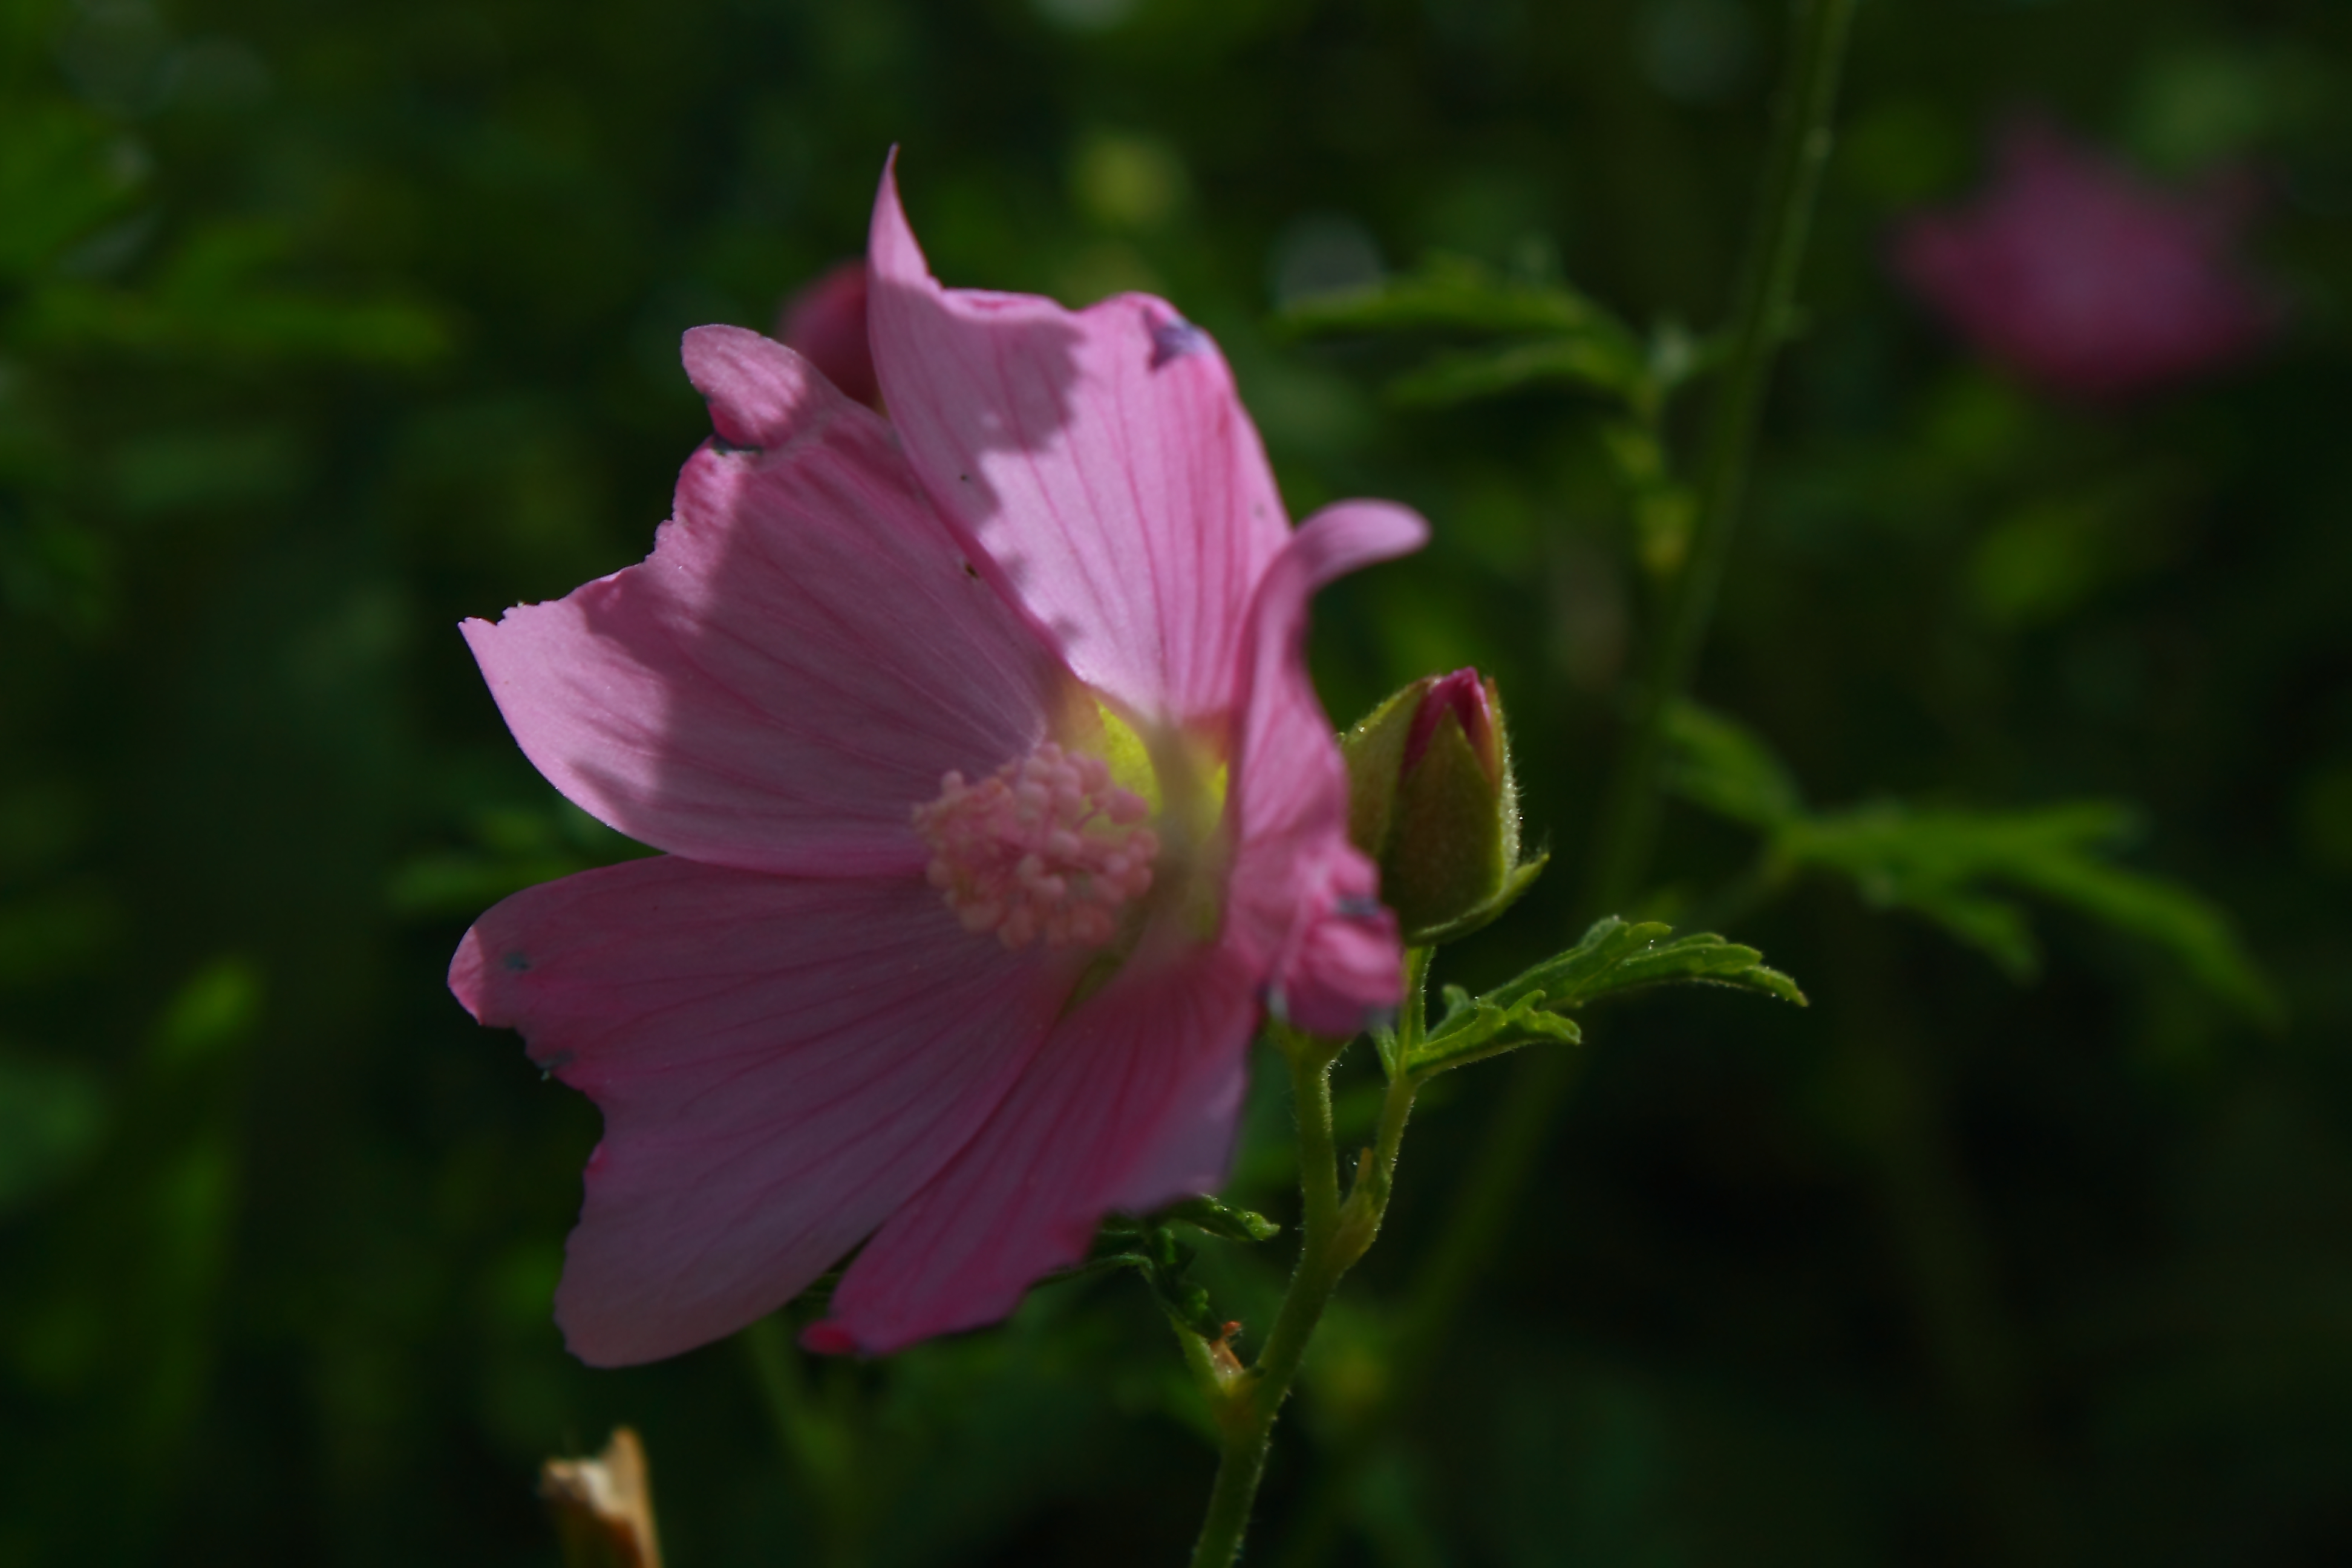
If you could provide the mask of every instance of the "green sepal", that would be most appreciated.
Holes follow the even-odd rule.
[[[1255,1212],[1226,1205],[1212,1197],[1199,1196],[1184,1199],[1160,1211],[1153,1218],[1160,1221],[1184,1224],[1223,1239],[1255,1243],[1266,1241],[1281,1234],[1282,1226]]]
[[[1381,867],[1382,900],[1395,910],[1407,946],[1426,946],[1466,935],[1500,915],[1531,886],[1546,858],[1522,863],[1517,795],[1501,700],[1492,682],[1479,682],[1475,741],[1440,689],[1467,673],[1424,678],[1395,692],[1339,739],[1349,776],[1349,837]],[[1421,754],[1407,766],[1406,754],[1413,731],[1432,701],[1442,703]]]
[[[1496,897],[1509,876],[1517,836],[1517,815],[1507,780],[1492,777],[1475,753],[1461,724],[1449,710],[1439,720],[1423,755],[1398,785],[1382,866],[1381,896],[1395,910],[1408,945],[1426,945],[1420,933],[1452,922]]]
[[[1393,815],[1404,750],[1417,710],[1432,681],[1425,677],[1399,689],[1339,737],[1339,742],[1349,779],[1349,837],[1355,847],[1378,862],[1385,848]]]
[[[1276,1236],[1282,1227],[1261,1215],[1203,1196],[1182,1200],[1149,1216],[1107,1215],[1085,1260],[1047,1277],[1042,1283],[1067,1282],[1129,1269],[1139,1274],[1162,1310],[1179,1328],[1212,1342],[1223,1337],[1223,1324],[1213,1309],[1207,1289],[1188,1277],[1196,1250],[1179,1237],[1172,1226],[1180,1224],[1225,1240],[1257,1243]]]
[[[1547,850],[1512,868],[1507,875],[1501,888],[1494,896],[1445,923],[1404,933],[1406,946],[1433,946],[1457,941],[1477,931],[1503,914],[1528,891],[1549,863]]]

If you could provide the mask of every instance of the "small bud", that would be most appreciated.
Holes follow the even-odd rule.
[[[1517,806],[1499,697],[1472,668],[1423,679],[1400,690],[1340,739],[1350,776],[1350,837],[1381,866],[1382,897],[1396,911],[1407,942],[1417,946],[1466,933],[1501,911],[1532,879],[1540,864],[1521,867]]]

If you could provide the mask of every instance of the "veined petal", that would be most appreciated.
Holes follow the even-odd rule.
[[[1333,1036],[1354,1034],[1370,1013],[1395,1005],[1400,996],[1401,957],[1393,916],[1377,903],[1377,870],[1348,840],[1348,781],[1333,732],[1307,673],[1304,647],[1308,601],[1319,586],[1352,570],[1416,550],[1427,539],[1427,523],[1407,509],[1384,502],[1351,501],[1328,508],[1308,519],[1269,568],[1252,609],[1240,742],[1230,806],[1238,826],[1227,936],[1269,977],[1269,1005],[1302,1027]]]
[[[810,880],[738,872],[665,856],[580,874],[516,894],[484,915],[464,940],[451,969],[451,987],[483,1025],[520,1028],[534,1060],[592,1097],[605,1113],[605,1136],[587,1166],[584,1210],[569,1243],[556,1312],[572,1350],[594,1365],[627,1364],[669,1355],[727,1334],[788,1300],[936,1175],[992,1114],[1052,1027],[1080,960],[1014,953],[969,937],[921,881]]]
[[[1234,705],[1234,673],[1251,591],[1287,535],[1286,521],[1257,437],[1214,343],[1161,300],[1127,294],[1076,313],[1040,297],[943,289],[932,278],[900,207],[893,172],[886,169],[869,237],[868,326],[885,402],[931,496],[990,557],[1079,678],[1143,715],[1171,720],[1220,720]]]
[[[1257,1009],[1251,973],[1230,952],[1210,948],[1189,963],[1114,982],[1064,1019],[984,1128],[859,1254],[834,1295],[832,1317],[808,1332],[812,1348],[885,1352],[931,1335],[994,1321],[1009,1313],[1037,1278],[1083,1257],[1104,1215],[1114,1209],[1147,1210],[1176,1196],[1214,1190],[1226,1172]]]
[[[498,624],[468,620],[463,629],[515,738],[542,773],[590,814],[638,840],[698,859],[752,869],[822,876],[908,871],[923,863],[908,818],[950,768],[982,775],[1036,745],[1066,674],[1035,631],[974,569],[898,454],[888,426],[841,395],[793,352],[742,329],[707,326],[687,334],[684,358],[709,402],[719,438],[689,458],[651,558],[550,603],[510,609]]]

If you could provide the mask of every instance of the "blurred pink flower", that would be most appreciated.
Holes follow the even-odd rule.
[[[2012,128],[2001,143],[1998,180],[1969,206],[1914,216],[1896,236],[1893,259],[1901,277],[1986,356],[2053,390],[2093,398],[2118,396],[2195,377],[2243,358],[2276,327],[2276,301],[2242,268],[2234,250],[2249,205],[2243,183],[2218,180],[2196,190],[2168,190],[2146,182],[2095,150],[2076,146],[2048,126],[2030,122]]]
[[[867,270],[862,259],[839,263],[793,295],[779,311],[777,338],[812,363],[846,396],[872,406],[878,402],[878,384],[868,336],[866,318]]]
[[[505,900],[469,931],[451,967],[451,987],[482,1024],[520,1028],[534,1060],[595,1100],[606,1117],[556,1302],[573,1352],[599,1365],[648,1361],[715,1339],[780,1306],[863,1240],[810,1346],[877,1352],[1003,1316],[1039,1275],[1080,1258],[1102,1215],[1215,1189],[1224,1175],[1254,1031],[1268,1007],[1315,1031],[1347,1033],[1400,998],[1400,948],[1371,865],[1346,841],[1346,773],[1302,663],[1307,600],[1322,582],[1422,542],[1421,519],[1383,502],[1342,502],[1290,529],[1255,433],[1214,343],[1157,299],[1125,295],[1075,314],[1038,297],[943,289],[929,275],[886,171],[869,240],[872,343],[892,423],[839,395],[801,355],[746,331],[709,326],[687,334],[685,366],[709,405],[717,437],[689,458],[651,558],[565,596],[463,628],[517,741],[546,777],[600,820],[669,853],[566,878]]]

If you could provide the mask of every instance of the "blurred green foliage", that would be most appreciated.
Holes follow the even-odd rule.
[[[1555,868],[1438,975],[1476,992],[1563,948],[1629,653],[1687,527],[1688,451],[1779,45],[1768,0],[0,0],[0,1562],[553,1563],[530,1484],[539,1458],[637,1425],[678,1564],[1171,1562],[1192,1533],[1212,1462],[1160,1308],[1129,1270],[1042,1288],[1011,1325],[869,1366],[806,1363],[773,1331],[637,1371],[592,1373],[565,1358],[547,1314],[595,1116],[449,1000],[441,975],[471,914],[515,886],[636,851],[558,801],[513,749],[452,627],[639,559],[706,418],[676,363],[677,331],[708,320],[764,326],[792,288],[856,248],[887,146],[941,278],[1087,300],[1128,286],[1163,290],[1225,346],[1297,513],[1350,493],[1405,498],[1436,524],[1430,551],[1324,596],[1315,657],[1337,720],[1415,676],[1474,662],[1503,683],[1529,826]],[[1863,8],[1842,137],[1717,640],[1682,738],[1655,912],[1762,948],[1811,995],[1804,1012],[1706,994],[1583,1017],[1588,1068],[1539,1191],[1412,1416],[1347,1502],[1346,1560],[1401,1563],[2325,1563],[2352,1554],[2352,474],[2338,458],[2352,268],[2352,17],[2326,0],[1888,0]],[[2227,381],[2105,411],[2051,404],[1974,364],[1887,281],[1888,226],[1976,180],[1987,129],[2025,103],[2175,175],[2234,162],[2257,172],[2262,258],[2294,310],[2273,353]],[[1378,1396],[1404,1295],[1501,1078],[1447,1073],[1423,1098],[1386,1232],[1317,1352],[1262,1510],[1271,1561],[1316,1466]],[[1248,1335],[1268,1321],[1286,1247],[1201,1237],[1182,1276]],[[1231,1202],[1290,1219],[1280,1075],[1253,1102]],[[1380,1070],[1368,1050],[1342,1064],[1341,1139],[1368,1138]],[[1364,331],[1366,301],[1421,300],[1408,333]]]

